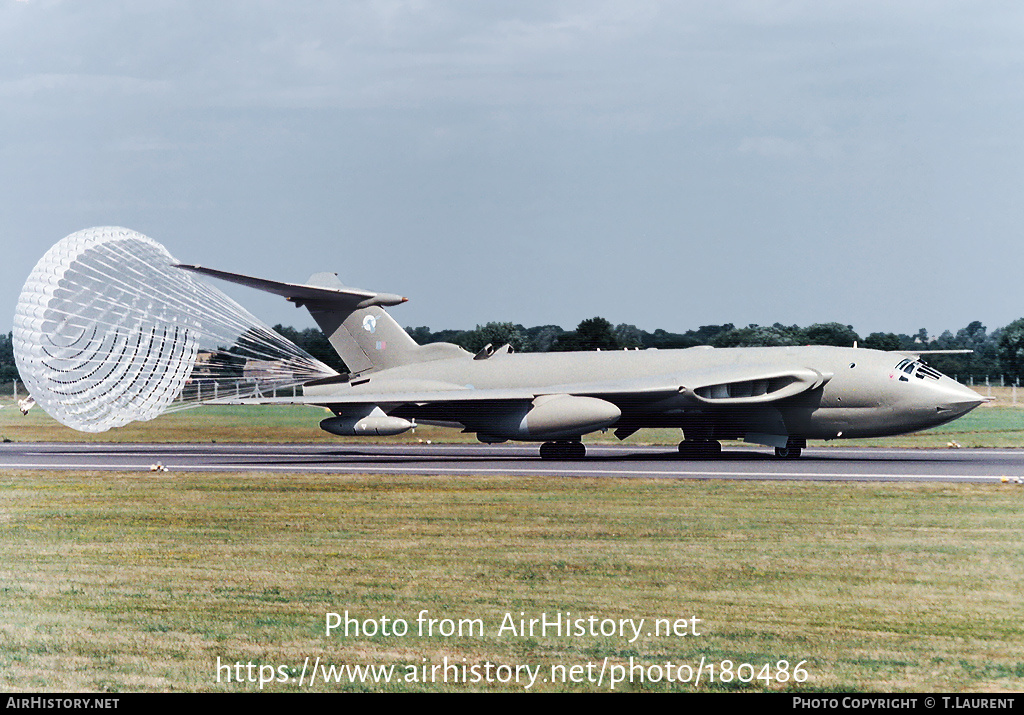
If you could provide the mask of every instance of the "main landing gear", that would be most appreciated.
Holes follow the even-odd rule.
[[[540,450],[540,455],[541,459],[574,460],[583,459],[586,454],[586,447],[581,441],[561,440],[542,443]]]
[[[688,458],[699,459],[713,459],[721,456],[722,448],[721,443],[716,440],[706,439],[695,439],[693,440],[685,439],[679,443],[678,448],[681,455]]]
[[[802,450],[806,445],[806,440],[797,438],[790,438],[785,447],[775,447],[775,456],[782,459],[796,459],[801,456]]]
[[[678,446],[679,453],[685,458],[692,459],[715,459],[720,457],[722,453],[721,443],[716,440],[706,439],[684,439]],[[783,459],[795,459],[800,457],[802,449],[806,447],[806,440],[801,438],[790,438],[785,447],[775,447],[775,457]]]

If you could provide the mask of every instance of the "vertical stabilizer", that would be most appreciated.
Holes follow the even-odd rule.
[[[280,295],[296,305],[306,307],[352,373],[385,369],[413,362],[464,355],[464,351],[455,346],[422,348],[399,326],[382,307],[386,305],[397,305],[407,300],[396,294],[378,293],[344,286],[335,273],[316,273],[307,284],[286,283],[192,265],[174,264],[178,268]]]
[[[342,301],[304,300],[305,306],[352,373],[390,368],[415,361],[414,355],[419,346],[391,316],[379,305],[361,308]],[[308,285],[342,291],[346,289],[335,273],[315,273],[308,281]]]

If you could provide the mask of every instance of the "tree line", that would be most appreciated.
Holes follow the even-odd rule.
[[[613,325],[601,316],[580,321],[575,330],[567,331],[556,325],[527,327],[509,322],[490,322],[468,330],[432,330],[426,326],[405,328],[417,343],[452,342],[474,353],[489,344],[496,348],[508,343],[517,352],[552,352],[582,350],[657,349],[687,348],[702,345],[725,348],[742,347],[818,345],[853,346],[883,350],[974,350],[970,355],[926,355],[926,361],[940,371],[964,381],[969,377],[980,380],[988,376],[1004,375],[1010,381],[1024,378],[1024,317],[991,332],[978,320],[954,333],[948,330],[931,337],[923,327],[914,335],[874,332],[862,338],[851,326],[838,323],[818,323],[803,327],[778,323],[768,326],[752,324],[740,328],[732,324],[708,325],[677,334],[660,329],[649,332],[628,324]],[[274,330],[332,368],[344,373],[345,366],[321,331],[315,328],[300,330],[278,324]],[[20,380],[13,356],[12,333],[0,334],[0,382],[8,384],[13,380]]]
[[[406,329],[419,344],[443,341],[457,344],[472,352],[477,352],[489,343],[495,347],[507,343],[520,352],[548,352],[578,350],[657,349],[685,348],[706,345],[722,348],[816,345],[853,346],[887,351],[948,350],[973,350],[969,355],[926,355],[926,361],[940,371],[962,379],[1004,375],[1012,381],[1024,377],[1024,317],[991,332],[978,320],[953,333],[949,329],[937,336],[930,336],[924,327],[912,335],[880,332],[873,332],[862,338],[851,326],[835,322],[814,324],[804,327],[778,323],[768,326],[752,324],[739,328],[733,324],[707,325],[681,333],[675,333],[660,329],[649,332],[628,324],[613,325],[604,318],[596,317],[581,321],[575,330],[567,331],[556,325],[528,327],[507,322],[486,323],[471,330],[443,330],[434,332],[425,326]]]

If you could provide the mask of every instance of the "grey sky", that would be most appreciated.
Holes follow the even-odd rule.
[[[1024,222],[1024,7],[1018,2],[400,2],[112,1],[0,0],[0,171],[3,179],[0,301],[11,317],[21,284],[42,252],[64,235],[92,225],[123,225],[152,236],[182,261],[297,282],[319,270],[335,270],[351,285],[408,295],[411,301],[392,311],[401,324],[468,328],[491,319],[572,327],[587,316],[679,331],[705,324],[849,322],[860,332],[958,329],[977,318],[993,329],[1022,316],[1020,228]],[[312,325],[307,317],[276,298],[233,288],[228,292],[270,323]]]

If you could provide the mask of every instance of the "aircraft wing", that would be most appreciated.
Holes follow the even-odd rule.
[[[934,350],[897,350],[892,352],[894,352],[911,356],[930,355],[945,355],[968,354],[975,352],[971,349],[938,349]]]
[[[443,383],[424,384],[421,380],[404,385],[393,381],[367,382],[353,386],[344,383],[331,393],[278,397],[229,397],[213,400],[209,404],[312,405],[344,410],[345,405],[414,405],[492,402],[529,402],[542,395],[569,395],[595,397],[619,404],[657,401],[679,398],[682,402],[705,408],[770,404],[821,387],[832,377],[832,373],[824,373],[808,368],[781,369],[767,366],[727,366],[686,375],[673,375],[599,383],[579,383],[524,387],[481,388]]]
[[[206,401],[206,404],[235,405],[310,405],[328,407],[375,404],[380,405],[460,403],[483,402],[529,402],[542,395],[555,394],[567,394],[610,398],[616,396],[644,399],[662,399],[679,394],[679,387],[675,385],[658,386],[629,389],[609,386],[604,389],[591,385],[585,389],[581,386],[554,386],[546,388],[497,388],[491,389],[459,388],[423,391],[368,392],[349,390],[329,394],[273,397],[229,397]],[[564,389],[574,387],[579,389]]]

